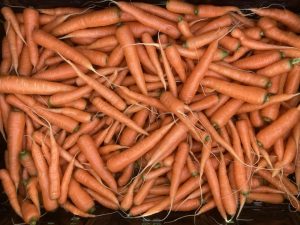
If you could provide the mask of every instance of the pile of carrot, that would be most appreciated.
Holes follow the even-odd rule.
[[[10,7],[1,8],[6,35],[2,41],[2,54],[0,84],[0,130],[8,145],[4,155],[6,169],[0,169],[0,178],[3,188],[14,211],[28,224],[34,224],[39,220],[42,211],[55,211],[59,206],[80,217],[95,217],[94,211],[96,202],[110,209],[123,211],[130,217],[151,215],[164,211],[193,211],[196,216],[215,208],[226,221],[240,213],[246,203],[258,201],[274,204],[279,204],[286,200],[299,212],[300,204],[298,197],[300,185],[300,156],[299,152],[300,126],[299,86],[300,78],[300,17],[287,10],[271,8],[250,8],[256,19],[244,16],[240,9],[230,6],[194,5],[180,1],[167,1],[165,7],[141,3],[120,2],[101,10],[72,8],[36,9],[26,7],[22,13],[14,13]]]

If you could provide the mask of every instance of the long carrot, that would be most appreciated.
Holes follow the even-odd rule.
[[[202,57],[199,62],[185,82],[180,92],[180,98],[187,104],[189,104],[196,93],[196,92],[201,81],[204,76],[205,72],[206,72],[218,45],[218,41],[213,41],[209,46]]]
[[[23,136],[25,132],[25,114],[22,112],[15,111],[11,111],[8,118],[7,140],[7,144],[9,164],[9,168],[8,168],[10,176],[13,181],[15,185],[15,187],[17,190],[19,185],[20,179],[20,168],[19,155],[22,149],[22,142]]]
[[[15,186],[7,170],[3,169],[1,169],[0,172],[0,179],[2,182],[3,188],[5,192],[8,197],[10,203],[15,212],[21,217],[22,217],[21,208],[18,201],[17,196],[17,194]]]
[[[166,133],[170,130],[173,125],[172,123],[169,124],[164,126],[150,134],[150,135],[130,148],[125,150],[119,154],[115,156],[114,156],[107,161],[107,167],[108,167],[110,171],[115,172],[121,171],[125,167],[139,158],[156,145]]]

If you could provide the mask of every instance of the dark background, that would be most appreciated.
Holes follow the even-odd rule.
[[[147,219],[137,219],[127,218],[119,213],[97,206],[96,214],[114,213],[106,216],[100,216],[94,219],[82,219],[65,212],[62,208],[53,213],[46,213],[41,219],[39,224],[52,225],[92,225],[96,224],[107,225],[159,225],[166,224],[177,225],[186,224],[205,225],[226,224],[219,216],[215,209],[206,214],[196,217],[192,216],[186,217],[189,213],[171,213],[164,223],[158,220],[165,217],[164,213],[159,214]],[[234,220],[234,224],[241,225],[300,225],[300,214],[292,211],[287,203],[280,205],[268,205],[258,202],[245,206],[239,218]],[[3,7],[4,5],[13,7],[17,11],[24,7],[45,8],[50,8],[64,6],[83,7],[95,5],[100,8],[108,6],[108,2],[92,1],[76,0],[0,0],[0,7]],[[300,0],[274,0],[270,1],[258,0],[202,0],[200,4],[229,5],[235,5],[246,10],[252,7],[263,7],[270,6],[280,8],[285,8],[300,14]],[[0,225],[23,223],[12,211],[6,197],[0,188]],[[5,141],[0,136],[0,168],[4,168],[4,160],[3,153],[6,148]],[[158,1],[142,0],[145,2],[163,6],[166,1]],[[4,35],[3,26],[0,25],[0,41]],[[189,0],[190,3],[199,4],[199,1]],[[174,220],[185,215],[185,218],[172,222]]]

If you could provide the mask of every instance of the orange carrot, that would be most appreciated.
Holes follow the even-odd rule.
[[[261,104],[267,101],[268,101],[268,95],[266,91],[266,90],[257,87],[247,86],[220,80],[219,79],[211,78],[206,78],[202,80],[201,84],[205,86],[216,90],[216,91],[229,96],[233,98],[239,99],[253,104]]]
[[[23,218],[24,222],[28,224],[33,225],[37,223],[40,217],[40,213],[34,204],[31,203],[30,200],[22,200],[21,207]]]
[[[107,161],[107,166],[111,172],[116,172],[120,171],[133,162],[142,156],[147,152],[153,148],[171,128],[173,124],[171,123],[169,124],[164,126],[159,129],[156,130],[147,137],[130,148],[125,150],[119,154],[115,156],[114,156]]]
[[[89,214],[82,211],[69,202],[68,201],[66,202],[65,203],[61,205],[64,209],[70,212],[75,215],[82,217],[91,218],[96,217],[95,215]]]
[[[30,176],[36,176],[37,174],[37,172],[32,158],[31,153],[25,150],[21,150],[23,151],[20,151],[19,156],[21,165],[25,168],[26,168],[26,169]]]
[[[207,71],[208,67],[212,60],[212,58],[216,50],[218,45],[218,41],[213,41],[209,46],[202,57],[199,62],[185,82],[180,92],[180,97],[185,103],[189,104],[195,95],[199,85],[206,71]]]
[[[12,207],[17,214],[21,217],[22,217],[21,208],[18,201],[16,189],[14,184],[13,181],[9,175],[8,171],[4,169],[1,169],[0,172],[0,180],[2,181],[2,185],[5,192],[7,196]]]

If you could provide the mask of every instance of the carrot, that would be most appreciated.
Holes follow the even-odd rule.
[[[220,192],[222,200],[225,210],[228,214],[232,216],[235,215],[237,208],[237,206],[234,195],[233,196],[233,191],[228,178],[227,173],[226,166],[223,154],[221,154],[221,160],[219,166],[218,172],[218,176],[220,184]]]
[[[49,182],[49,171],[48,166],[43,155],[42,155],[40,147],[35,143],[37,142],[33,142],[31,152],[32,150],[32,155],[36,168],[37,168],[39,185],[42,193],[43,204],[45,209],[48,211],[52,211],[56,209],[57,207],[57,203],[56,201],[51,199],[50,197]]]
[[[233,6],[217,6],[206,4],[208,5],[201,5],[201,4],[196,7],[195,15],[196,15],[201,18],[212,18],[222,16],[230,12],[238,12],[239,10],[237,7]]]
[[[197,11],[196,6],[193,5],[189,3],[180,1],[168,1],[167,0],[166,5],[167,10],[175,13],[182,14],[186,14],[197,15]]]
[[[26,168],[26,169],[30,176],[35,176],[37,175],[37,171],[34,164],[31,154],[31,153],[26,150],[22,150],[21,152],[20,150],[19,156],[20,162],[23,167]]]
[[[180,15],[171,12],[165,9],[155,5],[139,2],[134,2],[133,5],[143,10],[152,14],[160,17],[170,21],[177,22],[178,16]]]
[[[270,96],[269,101],[263,104],[254,104],[244,103],[238,111],[237,113],[240,114],[240,113],[244,113],[253,111],[265,108],[267,106],[282,102],[287,101],[293,98],[298,95],[288,94],[278,94],[280,95],[276,95]]]
[[[119,111],[115,108],[104,101],[101,98],[97,97],[93,99],[92,100],[92,104],[96,106],[96,107],[99,111],[104,113],[108,115],[131,128],[140,133],[148,135],[147,134],[147,133],[134,122],[125,115],[124,115]]]
[[[250,38],[257,40],[263,39],[261,38],[265,35],[264,34],[261,28],[259,27],[251,27],[244,30],[245,35],[249,37]]]
[[[1,10],[1,12],[6,21],[8,21],[11,25],[15,32],[21,40],[25,43],[26,43],[22,35],[19,23],[18,22],[15,14],[12,10],[11,8],[7,7],[3,7]]]
[[[147,95],[147,91],[143,74],[136,46],[132,45],[135,43],[132,33],[127,25],[123,25],[123,26],[118,28],[116,32],[116,36],[124,52],[125,58],[128,64],[129,69],[137,84],[139,88],[142,92],[143,94]]]
[[[300,18],[298,15],[288,10],[284,9],[285,10],[273,8],[252,8],[251,11],[260,16],[267,17],[269,17],[280,22],[281,23],[287,26],[288,26],[289,29],[295,32],[300,32],[300,25],[299,27]]]
[[[26,186],[26,191],[28,195],[28,196],[35,206],[37,209],[39,213],[40,211],[39,194],[38,191],[38,179],[35,177],[31,177],[27,183]]]
[[[186,78],[186,74],[183,62],[177,49],[175,46],[176,45],[169,45],[166,49],[165,51],[167,58],[171,65],[174,69],[178,75],[180,77],[181,81],[185,82]]]
[[[213,20],[212,20],[199,29],[195,34],[198,35],[202,34],[206,32],[218,29],[222,27],[227,27],[231,25],[233,21],[231,16],[227,14],[224,15],[219,17]]]
[[[12,61],[10,49],[9,43],[7,38],[5,36],[2,41],[2,61],[0,67],[0,72],[1,74],[5,74],[9,73],[10,69],[11,69]]]
[[[189,108],[193,111],[201,111],[210,108],[218,103],[219,99],[220,98],[216,95],[212,95],[205,97],[198,101],[192,102],[189,106]]]
[[[33,204],[28,200],[22,200],[21,208],[24,222],[28,224],[33,225],[37,223],[40,217],[40,213],[34,204]]]
[[[109,25],[111,26],[98,27],[86,29],[83,29],[75,30],[62,37],[63,38],[100,38],[112,35],[114,35],[116,31],[117,27],[114,25]]]
[[[120,110],[124,110],[126,106],[125,102],[116,94],[111,90],[107,88],[99,82],[92,78],[84,74],[73,64],[69,61],[68,62],[76,72],[79,78],[80,77],[82,79],[98,93],[115,106]]]
[[[187,144],[183,142],[183,143],[180,144],[176,153],[174,163],[172,167],[172,177],[170,187],[170,193],[171,205],[172,205],[176,195],[176,193],[180,184],[180,182],[181,172],[186,162],[186,160],[188,155],[189,149]]]
[[[100,66],[103,67],[107,65],[108,55],[100,51],[92,50],[81,48],[76,48],[77,50],[90,60],[90,62],[94,65]]]
[[[276,141],[279,138],[284,134],[293,128],[296,123],[299,119],[299,109],[295,108],[291,108],[283,114],[275,121],[268,126],[259,131],[257,135],[256,135],[259,145],[260,145],[267,149],[271,147]]]
[[[147,105],[152,106],[156,108],[161,110],[166,111],[166,107],[158,100],[152,97],[137,93],[123,86],[119,86],[117,89],[118,92],[119,90],[121,94],[135,101],[140,102]]]
[[[252,162],[252,155],[251,157],[252,152],[250,139],[249,134],[249,129],[250,129],[248,124],[246,120],[244,119],[243,119],[236,122],[236,128],[238,132],[240,139],[240,140],[242,144],[245,155],[250,162]]]
[[[120,22],[120,16],[119,11],[117,8],[113,7],[88,13],[80,15],[77,15],[56,27],[52,32],[55,36],[59,36],[71,33],[71,32],[83,29],[95,27],[100,27],[115,24],[119,22]]]
[[[198,36],[191,37],[187,39],[183,46],[184,47],[191,49],[196,49],[204,46],[222,37],[228,33],[229,29],[228,27],[224,27],[216,30],[209,31]]]
[[[82,211],[85,212],[89,213],[93,213],[95,209],[95,205],[93,200],[90,196],[81,186],[78,182],[73,179],[72,178],[69,185],[68,196],[75,205],[77,207]]]
[[[139,58],[142,66],[148,71],[150,71],[152,73],[156,73],[156,71],[146,51],[143,45],[137,45],[136,48],[138,55]]]
[[[18,52],[16,39],[17,39],[16,35],[14,31],[11,27],[6,28],[8,29],[7,34],[7,38],[9,46],[11,56],[12,60],[12,65],[14,69],[16,72],[16,74],[18,69],[19,63],[18,56]]]
[[[256,40],[250,38],[245,35],[239,28],[235,28],[231,33],[231,36],[239,39],[242,45],[251,49],[258,50],[274,50],[278,49],[291,48],[291,47],[284,46],[271,44]]]
[[[262,201],[268,203],[275,204],[279,204],[283,202],[284,200],[284,196],[282,194],[274,193],[249,193],[248,198],[251,200],[258,201]]]
[[[205,110],[205,114],[208,116],[210,116],[220,107],[226,102],[230,99],[230,97],[226,95],[222,95],[222,93],[219,97],[219,99],[218,103],[211,107]]]
[[[74,173],[74,179],[81,184],[89,189],[94,191],[105,198],[108,199],[113,202],[113,203],[118,205],[118,201],[115,195],[101,183],[97,182],[98,181],[87,172],[81,169],[76,169]]]
[[[128,13],[132,15],[136,20],[145,25],[160,31],[160,32],[164,33],[173,38],[177,38],[181,35],[180,34],[175,24],[165,19],[149,13],[140,9],[140,8],[136,7],[133,5],[126,2],[121,1],[116,3],[119,8],[123,11]]]
[[[92,218],[97,216],[95,215],[89,214],[82,211],[68,201],[65,202],[65,203],[61,205],[64,209],[70,212],[74,215],[75,215],[86,218]]]
[[[186,58],[195,60],[199,60],[203,54],[204,54],[205,50],[201,48],[199,49],[192,49],[184,48],[184,47],[179,45],[175,45],[178,51],[181,56]],[[214,55],[213,60],[214,61],[218,61],[222,60],[228,56],[228,52],[224,50],[220,49],[217,49]]]
[[[177,25],[178,29],[184,38],[186,39],[191,37],[194,36],[190,28],[190,26],[186,20],[184,20],[182,16],[179,16],[178,19],[178,23]]]
[[[156,34],[157,32],[156,30],[139,22],[135,21],[133,21],[125,23],[130,27],[130,29],[132,32],[134,37],[137,38],[141,38],[144,33],[148,33],[152,35],[152,36]]]
[[[65,107],[66,108],[62,108],[48,109],[51,113],[52,112],[64,115],[74,119],[75,120],[79,122],[86,123],[86,122],[90,122],[91,120],[92,115],[91,114],[77,109]]]
[[[124,54],[123,50],[119,44],[118,46],[114,48],[114,49],[109,56],[107,61],[107,65],[113,67],[113,66],[117,66],[122,62],[124,58]]]
[[[134,205],[140,205],[142,204],[152,188],[153,188],[154,184],[155,184],[156,178],[155,178],[148,180],[143,183],[138,192],[134,197],[133,200]]]
[[[3,169],[1,169],[0,172],[0,180],[2,181],[2,185],[5,192],[7,196],[12,207],[17,214],[21,217],[22,217],[21,207],[20,206],[17,198],[17,194],[15,186],[7,170]]]
[[[93,140],[89,135],[85,134],[78,139],[78,140],[77,144],[81,151],[89,162],[90,163],[92,168],[94,169],[98,176],[100,176],[112,190],[116,191],[117,189],[117,185],[115,180],[111,173],[104,167],[104,163],[102,159],[98,153],[95,142]]]
[[[221,93],[229,96],[233,98],[239,99],[249,103],[256,104],[261,104],[267,101],[268,101],[268,95],[266,91],[264,89],[256,87],[242,85],[234,83],[230,83],[228,82],[213,78],[204,78],[201,83],[201,84],[205,86],[213,89]]]
[[[120,144],[126,146],[130,146],[134,145],[134,143],[137,137],[137,132],[130,128],[126,127],[122,133],[119,140]],[[134,115],[132,119],[138,126],[143,127],[149,114],[148,110],[147,109],[143,109],[135,114]]]
[[[19,155],[22,150],[22,143],[25,127],[25,114],[22,112],[15,111],[11,111],[9,114],[8,120],[7,137],[7,144],[9,164],[9,168],[8,168],[10,176],[15,185],[15,188],[18,189],[20,178],[20,168]]]
[[[272,174],[272,176],[275,176],[275,174],[278,174],[279,170],[290,163],[293,162],[296,156],[297,150],[296,142],[292,136],[290,136],[287,141],[285,148],[284,153],[282,160],[278,160],[275,164],[274,166],[274,170]]]
[[[98,203],[107,208],[117,210],[118,208],[118,204],[117,204],[113,202],[111,202],[111,200],[104,197],[100,195],[96,192],[89,189],[86,189],[86,190]]]
[[[297,35],[291,32],[286,32],[283,30],[277,27],[277,22],[269,18],[262,17],[264,18],[260,18],[258,22],[258,26],[259,26],[263,29],[265,36],[276,41],[280,43],[284,43],[290,46],[292,46],[296,48],[299,48],[300,45],[298,43],[300,39]]]
[[[199,85],[204,76],[205,72],[207,71],[208,67],[212,60],[212,58],[216,50],[218,45],[218,41],[213,41],[209,46],[202,57],[199,62],[185,82],[180,92],[180,98],[187,104],[189,104],[195,95],[197,91]]]
[[[212,115],[210,120],[212,121],[214,127],[219,128],[225,126],[234,114],[235,115],[240,106],[244,103],[243,102],[242,100],[235,99],[231,99],[228,101],[222,106]]]
[[[199,182],[198,178],[194,177],[193,177],[191,178],[190,178],[186,181],[179,187],[175,198],[174,203],[176,203],[183,199],[192,192],[199,187]],[[170,205],[170,197],[166,197],[165,199],[161,201],[157,204],[141,215],[144,216],[148,216],[159,212],[163,210]]]
[[[237,154],[236,154],[234,149],[220,136],[211,124],[208,119],[202,112],[197,112],[199,121],[201,124],[207,131],[212,137],[218,143],[226,149],[233,157],[239,161],[241,161],[240,160]]]
[[[107,161],[107,166],[110,171],[115,172],[121,171],[123,169],[130,164],[135,161],[142,156],[147,152],[153,148],[166,134],[171,128],[173,124],[171,123],[169,124],[164,126],[159,129],[156,130],[147,137],[130,148],[123,151],[119,154],[115,156],[114,156]]]
[[[25,8],[23,12],[24,22],[25,35],[29,53],[29,58],[31,63],[34,68],[36,68],[37,64],[38,64],[39,56],[38,48],[36,44],[33,40],[32,35],[33,30],[38,29],[39,25],[39,14],[37,10],[30,8]]]
[[[134,163],[129,164],[123,171],[122,174],[119,178],[118,180],[118,184],[119,186],[123,186],[127,184],[130,180],[133,173],[134,167]]]
[[[218,180],[217,175],[213,167],[210,159],[209,158],[206,162],[204,171],[212,194],[218,210],[222,217],[226,220],[227,218],[223,203],[222,204],[220,188],[220,184]]]
[[[45,48],[52,50],[59,53],[64,57],[73,61],[73,62],[78,64],[93,71],[94,70],[92,65],[90,61],[83,55],[75,49],[51,35],[42,30],[34,30],[32,35],[33,39],[36,43],[36,44],[40,45]]]
[[[295,64],[298,64],[300,61],[300,59],[296,58],[294,59],[284,59],[274,63],[261,69],[256,72],[259,74],[261,74],[268,77],[272,77],[277,75],[291,71]]]
[[[24,77],[10,76],[3,76],[1,77],[0,78],[0,93],[4,93],[25,94],[31,94],[50,95],[58,92],[71,90],[75,89],[71,86],[58,83],[45,81],[37,79],[31,78],[29,79]]]
[[[46,70],[38,72],[32,76],[35,78],[52,81],[61,81],[63,80],[77,77],[77,75],[73,68],[69,65],[67,63],[63,63],[54,68],[50,68]],[[81,71],[85,73],[85,72],[89,71],[87,69],[81,66],[78,66]]]
[[[248,72],[239,70],[234,68],[235,67],[231,68],[229,66],[213,63],[211,63],[208,68],[215,72],[218,72],[224,76],[240,82],[246,84],[254,86],[263,87],[268,87],[272,85],[268,77],[262,76],[257,74],[253,74]]]
[[[142,40],[142,42],[146,44],[146,50],[152,63],[156,70],[157,74],[161,81],[164,86],[165,90],[166,88],[166,83],[164,79],[164,76],[162,68],[158,58],[158,53],[157,55],[156,49],[155,47],[150,45],[150,44],[154,42],[150,34],[148,33],[144,33],[141,38]]]

